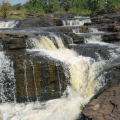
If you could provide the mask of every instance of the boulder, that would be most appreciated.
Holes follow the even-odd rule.
[[[114,120],[119,120],[120,116],[120,108],[119,110],[120,106],[119,102],[120,100],[120,78],[119,80],[120,74],[119,76],[120,70],[120,66],[118,65],[107,69],[106,70],[106,75],[107,85],[101,89],[99,93],[86,105],[82,112],[83,116],[83,120],[87,120],[85,119],[92,120],[111,120],[116,119]],[[116,61],[119,62],[119,60]],[[115,60],[114,62],[116,62]]]
[[[21,49],[27,48],[26,47],[25,40],[26,40],[28,36],[27,35],[17,34],[1,33],[3,34],[0,34],[0,40],[2,43],[4,51],[5,50]]]

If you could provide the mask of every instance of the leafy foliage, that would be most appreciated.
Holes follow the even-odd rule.
[[[11,4],[7,1],[4,0],[2,3],[1,7],[0,8],[0,12],[2,13],[2,17],[5,19],[9,13],[11,9]]]
[[[51,0],[50,4],[51,12],[56,12],[60,10],[60,5],[58,0]]]
[[[22,9],[22,4],[20,3],[17,4],[12,6],[13,11],[14,10],[18,10]]]
[[[81,13],[86,14],[90,14],[91,12],[95,12],[100,10],[104,8],[116,8],[120,6],[120,0],[29,0],[24,4],[22,5],[19,3],[11,7],[14,9],[18,10],[22,8],[23,10],[23,8],[27,10],[27,12],[42,13],[42,14],[54,12],[63,12],[61,11],[70,12],[77,12],[83,14]]]

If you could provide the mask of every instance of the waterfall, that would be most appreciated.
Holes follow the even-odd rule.
[[[96,43],[103,44],[101,43],[105,44],[106,43],[102,42],[102,36],[100,35],[92,35],[89,37],[85,37],[84,40],[85,38],[85,43],[94,43],[92,44]]]
[[[98,61],[90,57],[87,57],[80,55],[72,49],[68,49],[70,44],[74,45],[72,39],[66,35],[67,40],[58,33],[53,33],[51,32],[42,34],[39,30],[40,35],[32,36],[32,38],[28,38],[26,42],[26,46],[25,55],[29,53],[29,55],[22,60],[22,56],[18,57],[16,64],[19,63],[19,67],[17,69],[17,74],[19,79],[15,80],[14,76],[13,62],[6,56],[4,52],[0,52],[0,103],[1,101],[0,108],[0,120],[74,120],[78,119],[82,110],[81,107],[87,104],[90,100],[106,83],[104,69],[110,65],[111,59],[117,57],[120,52],[120,48],[117,48],[111,44],[103,43],[101,35],[93,35],[85,37],[84,38],[86,44],[96,44],[105,45],[115,49],[119,53],[115,55],[112,49],[109,50],[111,55],[109,60],[103,60],[99,53],[95,53],[98,58]],[[59,90],[58,90],[61,96],[60,98],[50,100],[46,101],[40,101],[40,98],[41,90],[46,90],[43,92],[49,92],[44,88],[42,89],[41,81],[47,83],[47,85],[52,82],[56,82],[55,79],[57,79]],[[79,16],[79,17],[75,16],[74,19],[62,20],[64,26],[68,25],[73,26],[80,26],[87,22],[91,22],[89,17],[83,17]],[[16,93],[16,84],[21,84],[18,90],[23,92],[22,97],[28,102],[22,103],[16,103],[16,95],[19,93]],[[10,27],[14,27],[19,23],[15,24],[12,20],[11,24],[7,24],[11,21],[7,23],[1,23],[2,28]],[[63,70],[66,78],[64,83],[60,82],[62,81],[60,74],[59,69]],[[55,84],[50,85],[52,86],[44,86],[47,88],[54,94],[54,90]],[[98,32],[97,28],[87,28],[90,33]],[[34,59],[41,59],[44,61],[33,61],[28,57],[33,57],[37,54]],[[46,71],[50,72],[49,73],[49,80],[43,81],[46,76]],[[62,84],[65,84],[66,82],[67,86],[63,92],[62,88]],[[75,28],[73,32],[79,33],[81,29]],[[53,64],[49,61],[45,62],[46,58],[50,58],[47,60],[54,60]],[[44,69],[46,69],[45,64],[48,68],[44,73]],[[30,102],[35,98],[36,102]],[[42,74],[44,76],[42,80],[41,78]],[[52,74],[55,72],[56,76]],[[60,63],[61,67],[58,67]],[[33,94],[34,98],[31,97]],[[19,75],[19,70],[21,72]],[[66,42],[68,45],[67,47]]]
[[[79,109],[80,105],[84,105],[88,103],[90,99],[101,87],[105,85],[104,80],[104,74],[105,73],[101,74],[103,70],[105,64],[106,65],[105,61],[103,61],[95,62],[95,60],[89,57],[79,56],[74,50],[66,49],[64,45],[62,40],[61,37],[56,35],[52,33],[51,35],[52,37],[43,36],[39,36],[39,40],[37,38],[33,40],[31,38],[33,48],[31,49],[26,49],[30,52],[35,51],[37,51],[37,54],[45,54],[49,57],[51,57],[60,61],[65,64],[63,66],[66,70],[64,71],[66,75],[68,75],[67,71],[68,69],[70,73],[70,78],[68,82],[69,83],[61,98],[47,101],[48,102],[39,102],[24,104],[20,103],[20,104],[16,103],[16,104],[7,104],[0,105],[0,111],[1,109],[3,114],[0,116],[6,120],[8,119],[15,120],[24,120],[31,119],[38,120],[42,118],[42,120],[70,120],[74,120],[78,118],[81,111],[81,109]],[[28,80],[26,77],[26,61],[23,62],[24,70],[25,74],[24,75],[24,82],[26,85],[26,93],[28,90],[27,85]],[[34,73],[34,67],[32,62],[30,61],[31,64],[33,68],[33,75]],[[37,93],[35,92],[35,93],[37,97]],[[27,98],[29,100],[28,95]],[[54,41],[53,39],[54,36]],[[35,82],[35,77],[34,80]],[[4,109],[1,108],[3,107]]]
[[[19,23],[20,20],[16,20],[18,19],[14,20],[0,20],[0,28],[11,28],[16,27]]]
[[[14,101],[16,104],[15,90],[16,92],[14,75],[13,63],[5,56],[4,52],[1,51],[0,54],[0,102],[2,102],[2,103]]]
[[[81,33],[81,28],[73,28],[72,31],[73,29],[73,33]]]
[[[81,26],[85,24],[83,23],[90,23],[91,22],[90,18],[85,18],[79,19],[81,18],[77,19],[79,18],[73,18],[75,19],[67,20],[62,20],[63,24],[63,26]]]

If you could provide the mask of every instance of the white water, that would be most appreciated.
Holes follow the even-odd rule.
[[[78,56],[75,52],[75,51],[65,48],[60,37],[56,36],[52,34],[54,36],[57,43],[59,47],[57,50],[56,46],[53,43],[48,37],[42,36],[41,35],[40,40],[34,39],[34,43],[35,49],[29,50],[30,51],[41,51],[51,57],[59,60],[66,64],[69,68],[70,75],[70,84],[72,85],[68,85],[66,90],[63,95],[60,99],[50,100],[47,102],[41,102],[22,104],[12,104],[6,103],[2,105],[0,105],[0,114],[1,120],[6,120],[10,119],[11,120],[73,120],[77,119],[81,111],[81,109],[79,108],[81,104],[87,104],[92,96],[103,86],[104,86],[104,77],[101,73],[101,75],[98,74],[103,70],[103,66],[106,65],[104,61],[99,62],[95,62],[95,60],[91,58],[82,56]],[[66,92],[68,95],[68,97],[66,97]]]
[[[53,100],[50,100],[46,102],[40,102],[21,104],[23,103],[5,103],[0,105],[0,120],[74,120],[78,118],[80,113],[81,113],[80,105],[84,105],[88,103],[91,97],[95,95],[95,94],[101,87],[105,85],[104,80],[105,80],[104,76],[104,72],[102,75],[101,72],[103,71],[105,64],[106,66],[106,61],[104,61],[100,58],[98,58],[102,61],[97,62],[93,59],[89,57],[79,56],[75,51],[65,48],[63,43],[62,42],[61,38],[53,34],[52,34],[55,39],[57,44],[59,48],[56,47],[53,43],[54,40],[50,40],[49,38],[44,36],[40,36],[40,39],[31,39],[31,46],[34,46],[34,49],[30,50],[30,49],[27,51],[39,51],[44,53],[48,56],[61,61],[62,62],[66,65],[65,68],[68,67],[71,76],[70,77],[70,85],[68,85],[66,90],[61,98]],[[86,42],[89,43],[101,43],[101,37],[95,37],[88,39],[86,37]],[[26,65],[24,60],[24,71],[26,71]],[[25,80],[25,84],[27,84],[26,79],[26,73],[24,74]],[[2,58],[4,62],[4,54]],[[66,94],[67,92],[68,96],[66,98]],[[65,74],[67,75],[67,70]],[[6,63],[2,65],[4,66]],[[33,72],[34,74],[34,70],[33,68]],[[37,92],[36,95],[37,97]]]
[[[92,21],[88,18],[86,19],[80,19],[66,20],[62,20],[63,24],[63,26],[81,26],[85,24],[83,23],[90,23]]]
[[[0,28],[12,28],[16,26],[19,22],[19,20],[6,20],[8,21],[1,20],[0,23]]]
[[[6,101],[10,102],[12,101],[16,102],[15,91],[15,87],[14,83],[15,84],[14,74],[13,63],[3,54],[5,53],[1,51],[0,54],[0,102],[5,103]]]

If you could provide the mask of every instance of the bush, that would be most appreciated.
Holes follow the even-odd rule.
[[[5,19],[8,15],[11,9],[11,4],[7,1],[4,0],[2,3],[1,8],[0,6],[0,11],[2,15],[3,18]]]

